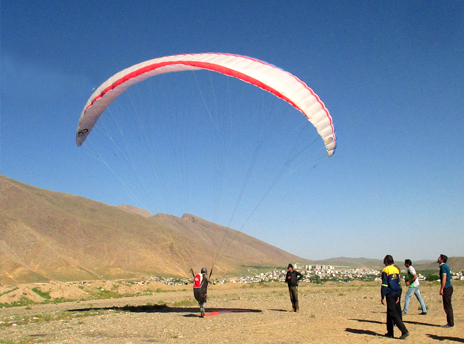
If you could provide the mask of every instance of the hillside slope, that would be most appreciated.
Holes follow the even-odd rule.
[[[79,280],[105,278],[109,279],[139,277],[151,274],[179,276],[187,276],[190,266],[197,270],[203,266],[210,268],[214,262],[216,275],[245,272],[247,266],[283,266],[290,262],[305,262],[305,260],[242,233],[187,214],[181,218],[164,214],[151,215],[147,212],[130,206],[114,207],[77,196],[50,191],[27,185],[0,175],[0,262],[0,282],[5,284],[57,280]]]

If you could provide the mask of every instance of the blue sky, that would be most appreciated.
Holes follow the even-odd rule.
[[[0,174],[41,188],[78,195],[112,205],[128,204],[178,216],[187,212],[236,229],[310,260],[342,256],[379,258],[390,253],[397,259],[434,259],[441,253],[461,257],[464,244],[463,122],[464,94],[464,3],[460,1],[356,1],[168,1],[60,1],[32,2],[1,1],[1,64]],[[93,89],[118,71],[145,60],[168,55],[203,52],[223,52],[250,56],[269,62],[301,78],[320,96],[332,115],[339,143],[334,157],[324,159],[325,148],[303,116],[284,102],[246,84],[209,72],[188,72],[156,77],[131,89],[108,110],[82,148],[75,145],[75,133],[80,114]],[[278,174],[293,147],[303,147],[311,142],[288,171]],[[143,131],[143,141],[118,139],[114,123],[128,135]],[[227,122],[230,104],[223,99],[233,99],[233,120]],[[120,143],[112,146],[101,141],[109,135]],[[230,135],[229,146],[220,150],[224,134]],[[258,149],[260,133],[265,132],[266,145]],[[215,120],[222,124],[219,130],[211,125]],[[307,137],[294,139],[302,129]],[[272,117],[272,126],[263,125]],[[251,165],[254,175],[247,177]]]

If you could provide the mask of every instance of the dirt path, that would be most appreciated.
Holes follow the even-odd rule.
[[[201,319],[190,290],[170,292],[158,292],[150,296],[145,296],[92,301],[85,301],[0,309],[0,320],[4,322],[0,328],[0,343],[223,343],[387,343],[397,340],[383,337],[385,331],[385,307],[380,304],[380,286],[373,284],[368,286],[353,284],[333,285],[300,285],[300,313],[288,312],[291,307],[285,286],[277,285],[266,287],[256,285],[210,286],[207,312],[215,314]],[[464,285],[456,285],[453,297],[456,327],[449,329],[440,328],[446,323],[437,285],[423,285],[421,290],[429,311],[428,315],[420,317],[417,300],[411,298],[410,315],[404,316],[405,324],[412,335],[406,340],[411,343],[464,343]],[[153,306],[164,304],[168,307]]]

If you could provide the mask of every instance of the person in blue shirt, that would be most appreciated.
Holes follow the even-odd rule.
[[[447,320],[447,324],[442,327],[446,328],[450,328],[454,327],[454,317],[452,305],[451,300],[453,292],[453,288],[451,284],[451,275],[449,266],[446,264],[448,259],[446,255],[441,254],[437,259],[437,263],[439,263],[440,270],[439,271],[439,275],[441,280],[440,295],[442,295],[443,305]]]
[[[384,336],[390,337],[394,337],[394,324],[402,333],[399,339],[404,339],[410,335],[402,320],[400,302],[402,290],[400,283],[400,269],[394,265],[394,261],[392,255],[386,255],[383,261],[385,267],[382,271],[381,302],[384,306],[386,299],[387,311],[387,319],[386,323],[387,327],[387,332]]]

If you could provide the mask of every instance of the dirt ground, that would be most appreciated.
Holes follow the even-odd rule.
[[[168,287],[159,285],[100,282],[84,286],[57,282],[53,284],[23,285],[14,290],[10,287],[0,287],[0,304],[30,295],[39,302],[31,288],[37,288],[52,299],[78,299],[79,301],[64,302],[0,308],[0,343],[230,343],[389,343],[398,339],[385,338],[385,307],[380,302],[380,283],[314,284],[301,284],[299,289],[300,301],[300,313],[290,312],[291,307],[286,286],[282,283],[244,285],[240,284],[214,285],[209,287],[209,298],[206,318],[199,318],[199,310],[194,301],[191,286]],[[423,283],[421,291],[428,308],[428,314],[421,317],[418,302],[413,296],[410,305],[409,314],[404,316],[405,324],[411,334],[406,340],[411,343],[464,343],[464,283],[454,283],[453,305],[456,325],[450,329],[441,328],[446,322],[437,283]],[[102,288],[126,294],[132,293],[141,296],[93,300],[89,288],[102,292]],[[395,337],[401,336],[397,329]]]

